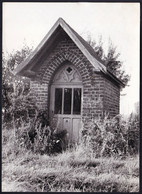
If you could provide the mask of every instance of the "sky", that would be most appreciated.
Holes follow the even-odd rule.
[[[11,53],[22,48],[25,43],[30,47],[36,47],[52,27],[59,17],[61,17],[78,33],[85,39],[87,40],[88,36],[91,36],[94,40],[98,41],[101,35],[104,43],[104,48],[107,54],[108,45],[110,38],[113,44],[113,45],[117,47],[117,52],[121,52],[120,59],[123,62],[123,70],[125,70],[127,74],[129,74],[131,78],[128,84],[129,85],[122,90],[120,100],[120,113],[126,115],[130,114],[135,108],[135,103],[139,101],[140,71],[140,3],[93,3],[89,2],[83,3],[79,2],[73,3],[48,3],[50,2],[42,3],[31,3],[13,2],[11,3],[7,2],[3,2],[3,17],[2,30],[3,38],[2,47],[4,53]]]

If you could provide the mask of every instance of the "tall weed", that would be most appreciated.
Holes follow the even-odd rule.
[[[106,115],[104,119],[98,118],[100,119],[93,119],[87,122],[86,126],[82,130],[80,134],[80,139],[79,143],[80,147],[84,150],[84,156],[89,157],[99,157],[106,156],[104,157],[116,156],[116,157],[120,156],[124,157],[130,155],[137,154],[139,149],[139,120],[135,115],[131,115],[129,119],[124,119],[119,115],[111,119],[109,119]],[[15,143],[17,148],[22,147],[22,148],[31,150],[36,153],[45,154],[49,154],[58,153],[64,150],[69,147],[66,136],[67,132],[64,130],[57,130],[58,126],[60,122],[54,120],[54,122],[50,122],[50,126],[47,118],[46,111],[36,111],[35,117],[28,117],[26,123],[21,119],[19,125],[14,124],[13,129],[15,139]],[[7,127],[5,124],[3,128]]]
[[[29,118],[29,121],[26,123],[22,123],[16,130],[16,142],[17,140],[20,146],[33,151],[35,153],[45,154],[49,154],[58,153],[66,149],[66,141],[65,143],[66,132],[65,130],[61,131],[56,131],[56,128],[51,128],[49,125],[49,123],[45,114],[47,114],[44,112],[36,112],[35,117],[33,118]]]
[[[82,140],[88,153],[93,152],[97,158],[98,157],[107,156],[107,157],[114,156],[124,156],[128,155],[137,154],[138,152],[139,138],[138,133],[139,135],[139,122],[138,120],[134,120],[134,118],[131,118],[131,122],[128,118],[128,120],[125,120],[119,115],[109,120],[107,116],[103,119],[98,119],[94,120],[92,119],[89,123],[88,121],[87,126],[86,128],[82,130]]]

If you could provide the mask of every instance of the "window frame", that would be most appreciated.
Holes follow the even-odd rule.
[[[54,90],[53,95],[53,102],[54,100],[53,105],[53,109],[54,115],[58,116],[61,115],[59,116],[63,115],[67,115],[69,116],[71,115],[76,116],[74,115],[81,116],[82,112],[83,98],[83,86],[81,85],[61,85],[63,86],[59,85],[54,85],[53,90]],[[72,89],[71,102],[71,113],[69,114],[64,114],[64,89],[67,89],[65,88],[70,88]],[[56,88],[59,89],[57,88],[62,88],[62,109],[61,114],[56,114],[55,111],[55,92]],[[76,88],[81,89],[81,93],[80,106],[80,114],[73,114],[74,98],[74,89],[78,89]]]

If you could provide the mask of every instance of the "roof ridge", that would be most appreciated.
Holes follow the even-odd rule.
[[[60,17],[58,19],[49,31],[45,36],[34,50],[25,61],[24,61],[14,70],[14,74],[22,74],[22,71],[28,69],[30,70],[31,64],[32,63],[31,61],[36,58],[38,52],[39,53],[40,53],[42,48],[49,42],[53,34],[57,33],[57,28],[60,26],[67,34],[81,51],[84,55],[89,61],[93,66],[95,71],[101,71],[105,73],[106,74],[108,74],[107,69],[107,67],[103,64],[102,60],[98,56],[94,50],[92,46],[88,45],[90,44],[85,40],[68,24]]]

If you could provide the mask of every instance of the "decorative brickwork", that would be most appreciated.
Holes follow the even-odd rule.
[[[102,117],[105,113],[109,113],[111,117],[119,114],[119,88],[115,82],[106,78],[100,71],[100,73],[94,72],[94,68],[79,49],[70,38],[66,38],[61,40],[50,54],[44,61],[35,79],[39,81],[31,81],[31,88],[37,101],[39,108],[48,110],[50,102],[50,86],[52,82],[54,76],[60,67],[64,65],[64,62],[68,61],[72,63],[77,69],[80,74],[82,79],[83,89],[83,100],[82,121],[85,123],[92,119],[100,116]]]

